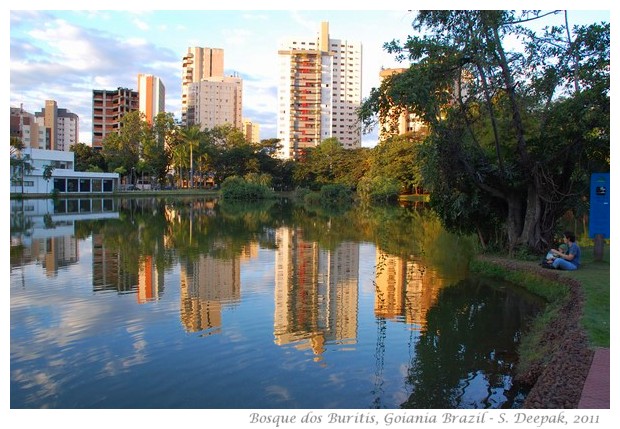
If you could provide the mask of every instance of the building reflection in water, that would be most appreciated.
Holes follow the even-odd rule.
[[[279,227],[269,239],[275,242],[274,341],[277,345],[294,345],[297,349],[312,351],[316,361],[321,361],[327,344],[332,344],[342,350],[352,349],[357,344],[359,284],[360,244],[355,242],[342,242],[333,249],[321,249],[318,242],[306,239],[301,228]],[[75,235],[76,220],[119,219],[118,208],[113,200],[62,201],[53,203],[33,201],[11,209],[27,215],[14,218],[21,225],[11,225],[11,246],[21,245],[20,261],[11,259],[11,265],[22,265],[30,260],[40,262],[48,276],[53,276],[60,267],[79,262],[78,240]],[[223,308],[241,301],[241,261],[257,258],[259,245],[253,241],[231,259],[216,258],[206,254],[198,255],[195,260],[180,260],[180,319],[187,332],[221,333]],[[419,260],[411,260],[389,254],[377,247],[376,251],[375,296],[374,314],[379,319],[406,323],[416,330],[424,329],[427,312],[435,302],[443,282],[437,272]],[[135,293],[139,304],[159,299],[164,289],[164,267],[158,267],[153,255],[140,255],[136,263],[116,245],[107,245],[102,232],[94,231],[91,236],[92,246],[92,285],[94,291],[114,291],[118,293]],[[192,209],[192,214],[213,215],[213,202]],[[165,216],[168,223],[181,222],[181,213],[168,207]],[[164,233],[162,244],[166,248],[171,243]]]
[[[90,199],[54,200],[48,199],[10,200],[11,218],[11,247],[20,247],[19,260],[13,258],[13,251],[11,259],[11,267],[33,262],[40,264],[48,277],[55,277],[59,269],[79,262],[79,251],[78,240],[75,234],[75,224],[79,221],[118,218],[118,213],[114,208],[114,203],[112,199],[96,198]]]
[[[299,350],[311,349],[314,354],[316,362],[322,360],[325,343],[328,342],[346,347],[356,343],[357,333],[359,252],[359,243],[344,242],[333,250],[320,249],[318,243],[305,240],[301,229],[282,227],[276,231],[276,250],[274,338],[275,344],[282,345],[294,343]]]
[[[408,260],[401,257],[388,254],[377,247],[376,255],[375,306],[375,315],[385,319],[404,322],[419,330],[424,328],[426,323],[426,313],[436,301],[442,282],[435,270],[424,265],[422,261]]]
[[[196,261],[181,262],[180,316],[184,327],[189,332],[207,331],[208,335],[221,332],[222,323],[222,311],[223,305],[239,302],[241,297],[240,286],[240,258],[236,257],[232,259],[222,259],[214,258],[208,255],[199,255]]]

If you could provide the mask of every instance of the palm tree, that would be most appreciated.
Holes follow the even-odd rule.
[[[175,173],[178,174],[178,187],[182,189],[183,178],[182,176],[183,168],[186,164],[186,149],[184,145],[180,144],[172,148],[172,158],[174,163],[175,169]],[[178,172],[176,171],[178,168]]]
[[[182,140],[189,146],[190,150],[190,188],[193,188],[193,151],[195,147],[198,147],[203,137],[203,133],[201,130],[199,125],[191,125],[181,131]]]

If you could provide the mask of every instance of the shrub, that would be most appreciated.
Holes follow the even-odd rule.
[[[343,204],[348,204],[352,202],[352,194],[351,190],[347,186],[338,184],[332,184],[330,185],[326,185],[322,187],[319,193],[319,198],[322,205],[326,206],[330,206]]]
[[[220,193],[224,200],[256,200],[272,198],[274,194],[267,186],[257,183],[250,183],[237,176],[232,176],[225,179],[222,184]]]

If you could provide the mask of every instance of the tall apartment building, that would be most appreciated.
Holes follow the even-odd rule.
[[[138,92],[131,89],[118,87],[116,90],[93,90],[92,148],[101,148],[104,138],[111,133],[119,133],[123,116],[139,109],[139,96]]]
[[[387,111],[379,112],[379,141],[383,141],[392,136],[405,134],[415,132],[426,132],[428,129],[427,125],[416,115],[406,110],[402,110],[398,113],[392,108]],[[394,75],[402,73],[408,69],[403,68],[391,68],[387,69],[382,69],[379,74],[381,82]]]
[[[160,113],[165,112],[165,86],[160,78],[149,74],[143,74],[141,72],[138,76],[138,83],[137,88],[139,96],[139,111],[144,115],[146,120],[149,124],[153,124],[153,119]]]
[[[181,112],[181,121],[183,125],[188,125],[188,100],[190,88],[190,84],[199,82],[204,79],[214,77],[224,77],[224,53],[223,49],[203,47],[189,47],[183,59],[182,68],[182,89]]]
[[[65,151],[69,151],[71,146],[79,142],[79,116],[65,109],[59,109],[55,100],[46,100],[45,106],[41,111],[35,113],[36,122],[38,123],[40,128],[45,130],[45,149]]]
[[[305,149],[315,147],[325,139],[333,137],[337,138],[344,147],[350,149],[361,147],[362,129],[356,111],[362,100],[362,43],[329,38],[329,22],[322,22],[317,37],[305,39],[287,39],[282,42],[278,51],[280,68],[279,103],[277,126],[277,135],[283,146],[279,157],[297,159],[303,156]]]
[[[259,124],[255,123],[245,117],[243,120],[243,131],[246,141],[253,143],[260,143],[260,128]]]
[[[238,77],[228,76],[220,77],[207,77],[198,82],[188,84],[186,119],[185,125],[200,125],[201,130],[211,129],[217,125],[224,125],[229,124],[238,129],[242,129],[242,79]]]

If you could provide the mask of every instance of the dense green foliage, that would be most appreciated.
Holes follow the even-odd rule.
[[[224,200],[259,200],[273,197],[273,192],[266,185],[257,182],[247,181],[242,178],[235,176],[228,176],[223,182],[221,186],[221,195]]]

